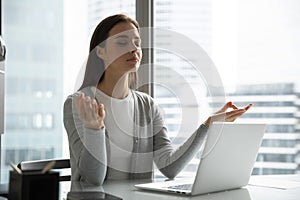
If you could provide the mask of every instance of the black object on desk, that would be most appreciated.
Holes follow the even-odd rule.
[[[36,172],[37,171],[31,172],[24,172],[20,174],[15,171],[10,171],[9,184],[9,191],[8,198],[11,200],[58,200],[59,190],[59,172],[54,172],[50,171],[46,173]]]
[[[67,200],[122,200],[122,198],[106,193],[102,192],[92,191],[70,191],[67,195]]]
[[[70,169],[70,159],[45,159],[43,160],[24,161],[23,161],[18,164],[18,168],[22,170],[23,171],[41,171],[49,162],[54,161],[55,161],[55,165],[51,168],[54,169],[57,171],[65,169]],[[68,174],[69,175],[63,174],[65,175],[60,175],[59,180],[62,181],[69,181],[71,180],[71,176]]]

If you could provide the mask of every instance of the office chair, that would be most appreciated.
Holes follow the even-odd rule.
[[[70,168],[70,159],[47,159],[43,160],[25,161],[19,163],[18,166],[22,171],[41,171],[49,162],[54,160],[55,162],[55,164],[52,169],[65,169]],[[59,177],[59,181],[70,181],[71,179],[71,175],[62,175]]]

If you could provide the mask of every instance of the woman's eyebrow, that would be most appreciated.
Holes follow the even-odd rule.
[[[127,35],[120,35],[116,37],[113,39],[124,38],[128,39],[130,37]],[[135,36],[134,39],[139,39],[140,41],[140,37],[139,36]]]
[[[115,38],[115,39],[122,38],[130,38],[126,35],[120,35],[116,37]]]

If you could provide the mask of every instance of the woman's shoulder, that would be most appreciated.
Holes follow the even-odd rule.
[[[96,87],[88,87],[81,89],[69,95],[68,96],[66,100],[76,98],[74,97],[81,95],[79,94],[84,93],[86,96],[95,97],[96,89]]]
[[[73,93],[67,96],[67,98],[65,100],[64,104],[65,108],[67,106],[71,106],[74,99],[74,98],[78,96],[82,93],[83,93],[87,96],[91,96],[89,97],[94,98],[95,96],[96,88],[94,87],[88,87],[84,88]]]
[[[148,105],[152,106],[157,104],[154,98],[152,97],[148,94],[144,92],[139,91],[135,91],[134,89],[133,93],[136,97],[138,101],[139,102],[145,104],[150,104]]]
[[[134,94],[138,97],[137,98],[153,101],[154,100],[150,95],[144,92],[139,91],[135,90],[132,90],[133,94]]]

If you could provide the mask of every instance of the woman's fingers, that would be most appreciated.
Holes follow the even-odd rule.
[[[230,108],[236,110],[234,109],[238,109],[239,108],[230,101],[226,103],[220,110],[215,113],[216,114],[225,112]]]
[[[82,101],[84,109],[85,115],[86,116],[85,120],[87,120],[87,121],[92,119],[93,117],[93,112],[92,108],[93,108],[92,106],[91,99],[88,95],[84,100],[85,101]]]
[[[98,107],[97,111],[98,109],[98,113],[100,117],[100,118],[104,118],[105,116],[104,105],[103,104],[99,104]]]
[[[250,103],[251,104],[249,104],[243,108],[246,110],[246,111],[250,109],[248,108],[250,108],[254,105]]]
[[[83,93],[81,94],[77,97],[75,99],[75,105],[78,111],[79,115],[80,118],[82,119],[86,118],[86,117],[85,113],[86,114],[83,102],[84,100],[84,95]]]
[[[234,110],[226,112],[219,113],[212,116],[212,121],[228,121],[238,117],[239,116],[243,114],[246,110],[244,109],[238,109]]]
[[[204,123],[207,127],[213,122],[215,121],[226,122],[231,122],[235,121],[238,117],[245,113],[253,104],[249,104],[243,108],[239,108],[236,106],[231,102],[227,102],[220,110],[213,115],[208,118]],[[234,110],[226,111],[230,108],[231,108]]]
[[[232,103],[230,107],[234,109],[238,109],[238,107],[233,104]]]
[[[232,107],[232,105],[233,105],[231,101],[229,102],[227,102],[220,110],[215,113],[216,114],[225,112],[228,108]]]
[[[103,121],[104,115],[104,106],[103,104],[99,104],[99,106],[97,102],[95,99],[91,99],[89,96],[85,96],[82,92],[78,97],[75,98],[75,104],[77,108],[79,113],[79,117],[84,121],[92,121],[99,120],[99,116]]]
[[[225,122],[226,121],[231,122],[233,121],[240,116],[246,112],[246,110],[244,109],[237,109],[232,111],[226,112]]]
[[[98,116],[98,104],[96,100],[94,98],[92,101],[92,113],[94,118],[97,118]]]
[[[215,113],[216,114],[222,113],[225,112],[230,108],[234,110],[240,109],[230,101],[231,102],[227,102],[220,110]],[[243,108],[246,110],[246,111],[254,104],[249,104]]]
[[[103,121],[105,116],[104,105],[102,104],[98,104],[96,100],[84,95],[82,92],[78,97],[75,98],[75,104],[77,108],[80,119],[82,120],[85,126],[85,127],[89,128],[98,129],[103,127],[104,126],[104,122]]]

